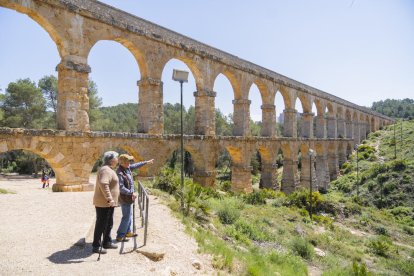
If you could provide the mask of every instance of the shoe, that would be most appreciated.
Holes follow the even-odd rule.
[[[118,242],[127,242],[130,240],[125,237],[117,237],[116,240]]]
[[[112,243],[107,243],[103,245],[103,248],[108,249],[117,249],[118,247],[118,246],[114,244],[111,242]]]
[[[100,251],[100,247],[93,247],[92,252],[95,253],[99,253]],[[103,248],[102,249],[101,254],[106,254],[107,252],[107,250]]]
[[[126,237],[130,238],[132,237],[136,237],[139,235],[137,234],[132,232],[128,232],[126,235]]]

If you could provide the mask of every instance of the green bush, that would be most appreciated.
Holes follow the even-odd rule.
[[[217,212],[218,217],[221,223],[224,224],[232,224],[239,219],[240,215],[239,206],[237,206],[237,200],[227,198],[220,201],[220,206]]]
[[[176,192],[179,188],[180,180],[178,175],[175,170],[165,166],[165,168],[164,166],[156,177],[154,183],[154,188],[156,188],[169,193],[170,194],[172,194]]]
[[[368,246],[374,254],[385,257],[388,257],[390,253],[390,249],[392,245],[392,240],[391,242],[390,238],[384,236],[380,236],[372,239],[368,242]]]
[[[374,230],[376,234],[385,236],[389,236],[388,230],[385,227],[381,226],[377,226],[373,228],[375,229]]]
[[[404,160],[395,160],[393,161],[392,161],[390,166],[393,171],[402,171],[406,169],[407,167],[407,162]]]
[[[244,235],[250,239],[256,241],[268,241],[272,239],[271,236],[267,230],[263,227],[261,227],[259,223],[251,223],[243,219],[239,219],[234,225],[235,229],[240,233]]]
[[[248,204],[255,205],[261,205],[266,204],[266,199],[274,199],[281,196],[281,193],[270,189],[262,189],[258,191],[254,191],[253,193],[247,194],[243,196],[243,200]]]
[[[403,225],[403,228],[404,232],[405,232],[410,235],[414,235],[414,228],[406,225]]]
[[[344,211],[344,215],[347,217],[351,216],[349,215],[361,214],[362,210],[362,207],[358,204],[355,203],[351,201],[347,201],[345,204],[343,211]]]
[[[293,253],[300,256],[305,259],[310,260],[313,258],[314,254],[314,249],[311,243],[310,243],[306,240],[303,238],[297,237],[295,237],[291,240],[290,247]]]

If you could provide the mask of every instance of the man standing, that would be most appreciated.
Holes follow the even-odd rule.
[[[101,254],[107,253],[105,249],[115,249],[118,247],[112,243],[111,234],[111,230],[113,226],[113,221],[114,207],[118,205],[119,187],[117,175],[114,170],[116,168],[118,161],[118,153],[113,151],[104,152],[103,160],[104,164],[100,169],[97,175],[93,203],[96,209],[96,221],[94,233],[94,239],[92,244],[94,253],[98,253],[101,245],[101,238],[103,235],[102,242],[102,248]]]
[[[119,200],[121,207],[122,213],[122,217],[121,222],[117,231],[117,238],[116,238],[118,242],[127,241],[126,237],[134,237],[138,235],[132,232],[132,205],[137,196],[134,192],[134,182],[131,171],[147,164],[153,164],[153,159],[132,164],[129,163],[135,158],[127,154],[123,154],[119,156],[119,166],[117,172],[119,183],[120,195]]]

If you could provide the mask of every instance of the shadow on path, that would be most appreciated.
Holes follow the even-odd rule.
[[[83,240],[81,239],[76,243],[69,248],[61,251],[58,251],[54,253],[48,257],[49,261],[50,261],[56,264],[68,264],[81,263],[85,261],[84,259],[85,259],[92,255],[92,248],[91,244],[87,244],[80,242]],[[82,245],[77,245],[80,244]]]

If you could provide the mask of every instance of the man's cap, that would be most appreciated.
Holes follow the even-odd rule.
[[[122,154],[119,156],[119,160],[122,161],[130,161],[134,160],[134,157],[130,155],[126,154]]]

